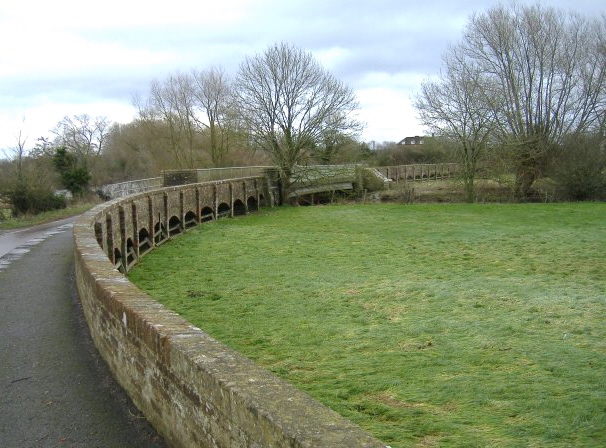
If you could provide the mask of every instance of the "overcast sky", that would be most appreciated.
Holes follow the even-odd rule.
[[[311,52],[322,65],[355,90],[360,104],[359,118],[367,125],[362,137],[364,141],[394,141],[423,132],[411,103],[422,82],[440,71],[442,54],[449,45],[459,42],[470,14],[486,10],[498,2],[473,0],[440,1],[372,0],[141,0],[0,0],[0,150],[16,146],[18,133],[27,138],[26,147],[33,146],[39,136],[51,137],[50,130],[66,115],[107,116],[112,122],[127,123],[134,118],[133,96],[138,93],[145,95],[153,79],[163,79],[171,74],[220,67],[234,76],[244,56],[254,56],[276,42],[286,42]],[[542,0],[541,5],[574,10],[586,16],[598,16],[606,11],[604,0]],[[518,0],[519,4],[535,4],[529,0]]]

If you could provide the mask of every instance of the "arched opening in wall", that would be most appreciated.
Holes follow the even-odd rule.
[[[121,272],[124,272],[124,268],[122,260],[122,256],[120,250],[117,248],[114,249],[113,258],[114,268]]]
[[[265,207],[269,206],[268,202],[267,201],[263,194],[259,194],[259,206],[261,207]]]
[[[106,218],[106,227],[107,231],[106,240],[106,244],[107,256],[111,259],[113,255],[112,252],[113,243],[112,224],[112,219],[110,215],[109,214]]]
[[[324,204],[328,204],[334,202],[335,197],[341,197],[342,193],[338,191],[328,191],[324,192],[320,192],[301,195],[296,198],[296,204],[302,206],[307,206]]]
[[[234,216],[246,215],[246,207],[244,203],[240,200],[239,199],[235,201],[234,202],[233,206]]]
[[[190,227],[195,227],[198,223],[196,215],[196,213],[192,211],[188,211],[190,212],[187,212],[184,218],[184,224],[185,229],[192,228]]]
[[[215,219],[214,213],[211,207],[205,206],[207,207],[202,208],[201,213],[201,222],[206,222],[211,221]]]
[[[154,244],[159,245],[165,241],[168,237],[167,229],[166,228],[162,223],[159,222],[155,224],[154,229]]]
[[[102,224],[98,222],[95,222],[94,227],[95,236],[96,240],[101,248],[103,244],[103,235]]]
[[[259,208],[257,199],[251,196],[247,200],[247,206],[249,211],[257,211],[258,209]]]
[[[183,229],[183,227],[180,219],[176,216],[172,216],[169,221],[169,236],[173,236],[182,233]]]
[[[230,207],[229,205],[225,203],[221,203],[218,207],[218,218],[229,217],[230,215]]]
[[[143,255],[151,250],[153,246],[149,233],[146,228],[142,228],[139,232],[139,239],[138,237],[139,245],[139,252],[140,256]]]
[[[134,265],[136,261],[136,254],[133,241],[131,238],[127,238],[126,249],[126,267],[127,269]]]

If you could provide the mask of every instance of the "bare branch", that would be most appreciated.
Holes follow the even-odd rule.
[[[604,50],[606,19],[586,19],[578,15],[540,6],[519,6],[514,4],[508,8],[502,5],[494,7],[484,13],[472,16],[460,45],[445,56],[446,74],[434,85],[424,85],[417,105],[423,121],[438,130],[450,132],[459,137],[471,135],[466,129],[467,124],[477,128],[488,125],[493,138],[513,148],[513,162],[518,180],[519,193],[524,196],[544,168],[548,155],[567,135],[587,132],[603,126],[606,85],[606,67]],[[482,114],[454,116],[453,111],[469,111],[469,106]],[[489,118],[491,123],[481,123],[475,120],[481,116]],[[465,98],[474,99],[473,105],[463,102]],[[465,96],[452,96],[458,91]]]
[[[262,54],[246,59],[241,65],[236,84],[236,94],[241,115],[254,144],[269,153],[281,171],[283,184],[288,184],[293,167],[304,162],[317,147],[322,146],[327,134],[336,133],[347,135],[355,134],[361,127],[352,115],[358,106],[355,96],[352,90],[323,69],[310,54],[283,43],[270,47]]]

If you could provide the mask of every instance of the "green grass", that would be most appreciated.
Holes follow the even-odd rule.
[[[0,220],[0,230],[8,230],[32,226],[46,223],[78,215],[86,211],[96,205],[95,203],[87,203],[83,204],[79,204],[65,208],[42,213],[35,215],[31,215],[20,217],[9,218],[4,221]]]
[[[305,207],[265,210],[253,216],[208,223],[148,255],[131,273],[131,280],[199,327],[305,391],[392,446],[478,446],[529,447],[606,446],[606,204],[446,205],[376,205]]]

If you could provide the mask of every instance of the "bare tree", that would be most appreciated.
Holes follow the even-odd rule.
[[[2,165],[2,171],[0,175],[0,198],[4,197],[11,204],[15,214],[36,213],[61,207],[65,205],[62,199],[53,194],[56,184],[54,174],[50,160],[45,154],[38,155],[33,151],[27,151],[26,146],[27,139],[20,130],[16,136],[16,145],[4,153],[6,160]]]
[[[233,124],[232,116],[233,104],[232,86],[228,77],[221,68],[212,68],[204,71],[193,71],[192,75],[194,88],[192,92],[206,120],[200,122],[208,131],[210,143],[210,153],[212,161],[215,166],[222,166],[230,146],[231,128]]]
[[[150,125],[140,120],[136,120],[127,124],[115,124],[111,127],[102,159],[103,165],[101,183],[113,183],[123,181],[157,176],[162,169],[175,169],[180,168],[173,161],[171,153],[167,152],[163,144],[155,137],[156,133],[150,133]]]
[[[468,63],[457,48],[453,47],[444,57],[445,71],[438,80],[424,82],[415,103],[421,122],[435,133],[457,142],[457,148],[462,168],[462,175],[467,201],[472,202],[474,198],[474,184],[479,162],[489,141],[493,126],[491,110],[486,106],[483,89],[484,82],[481,71],[478,66]]]
[[[25,174],[24,173],[24,164],[26,159],[27,153],[25,146],[27,141],[27,137],[23,136],[21,129],[16,136],[16,145],[11,149],[10,153],[4,152],[6,158],[12,161],[14,169],[14,175],[16,184],[20,184],[24,183]]]
[[[566,135],[584,132],[597,125],[604,110],[604,98],[606,87],[606,66],[604,56],[604,21],[585,19],[578,15],[540,6],[514,6],[509,8],[498,6],[471,18],[462,45],[465,57],[479,68],[485,76],[484,98],[492,110],[498,137],[512,148],[514,169],[516,174],[516,193],[520,198],[528,195],[532,184],[542,172],[549,153]]]
[[[164,81],[154,80],[151,84],[148,101],[137,104],[140,120],[148,125],[149,130],[158,138],[163,140],[172,154],[179,168],[195,168],[200,155],[200,141],[199,126],[196,116],[196,106],[193,93],[193,84],[190,75],[178,73],[170,76]]]
[[[70,117],[66,116],[58,123],[52,132],[56,135],[55,146],[65,147],[67,151],[74,154],[81,162],[86,167],[93,168],[99,155],[103,150],[109,131],[110,123],[107,117],[100,116],[93,118],[86,114]]]
[[[479,130],[479,143],[484,140],[486,128],[490,130],[489,138],[499,142],[506,151],[516,177],[515,192],[520,199],[528,196],[535,180],[543,173],[551,152],[568,136],[594,130],[604,123],[606,84],[605,29],[606,17],[599,19],[587,19],[578,15],[540,6],[519,6],[514,4],[510,7],[496,6],[483,13],[472,16],[460,45],[446,56],[446,73],[439,81],[424,85],[419,104],[423,121],[439,130],[454,130],[456,123],[462,130],[461,123],[443,121],[444,116],[453,116],[455,111],[474,111],[467,119],[473,119],[470,130]],[[454,132],[467,136],[467,142],[474,132]],[[431,98],[440,99],[432,103]]]
[[[231,133],[232,100],[230,80],[221,69],[213,68],[205,71],[193,70],[191,74],[173,74],[163,81],[154,80],[150,88],[149,97],[145,102],[137,101],[141,122],[146,123],[151,132],[164,142],[174,158],[178,167],[193,168],[202,161],[204,148],[204,137],[208,134],[209,146],[208,154],[214,166],[221,166],[229,149]]]
[[[303,163],[313,149],[321,146],[324,138],[330,133],[348,135],[358,132],[361,125],[351,116],[358,105],[352,89],[345,85],[321,67],[310,54],[282,42],[272,46],[263,53],[245,59],[241,65],[235,85],[238,106],[253,145],[266,151],[279,169],[282,186],[282,198],[288,197],[291,176],[294,165]]]

